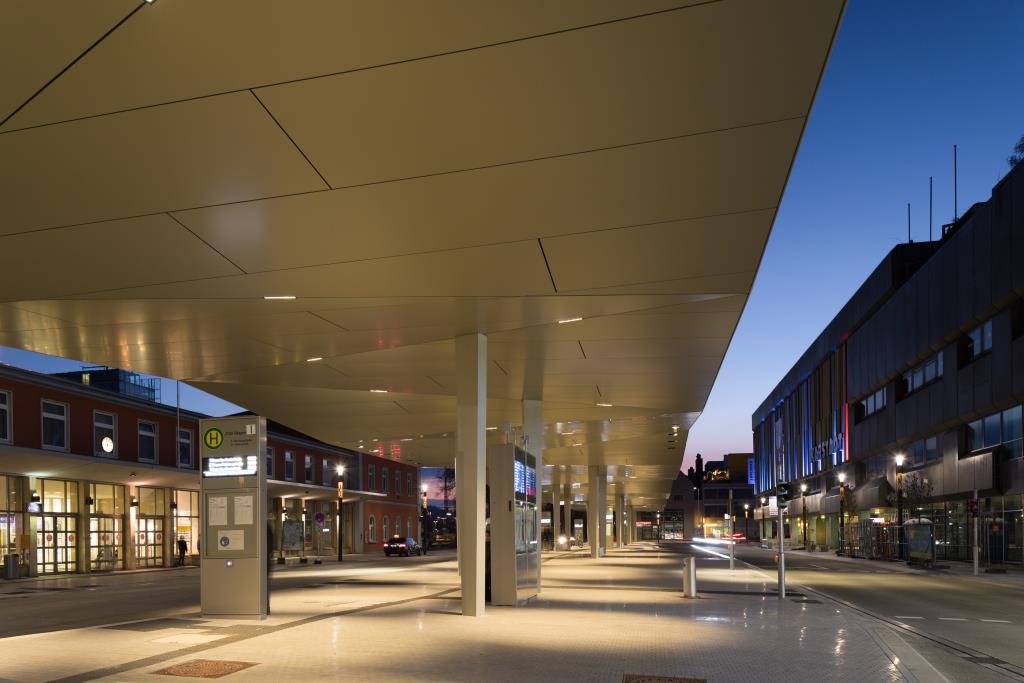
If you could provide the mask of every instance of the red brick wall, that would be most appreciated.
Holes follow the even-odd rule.
[[[158,454],[157,463],[171,468],[177,466],[175,429],[177,420],[173,413],[121,404],[114,401],[105,401],[102,396],[86,396],[52,387],[27,383],[0,377],[0,390],[11,391],[13,410],[13,442],[15,446],[34,449],[41,449],[42,433],[41,411],[43,399],[64,403],[68,405],[69,453],[93,456],[93,410],[99,410],[116,415],[117,435],[116,458],[123,461],[138,461],[138,420],[144,420],[157,423]],[[198,464],[198,421],[188,415],[181,415],[181,427],[193,431],[193,469]]]

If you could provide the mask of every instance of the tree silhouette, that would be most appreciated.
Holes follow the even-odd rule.
[[[1024,136],[1023,134],[1014,147],[1014,151],[1007,159],[1008,164],[1012,168],[1024,161]]]

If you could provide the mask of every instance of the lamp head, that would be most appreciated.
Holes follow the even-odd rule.
[[[806,483],[807,482],[804,482],[800,484],[800,489],[802,493],[806,492],[808,487]]]
[[[846,480],[846,473],[841,471],[838,475],[838,480],[840,484],[844,484]]]
[[[899,453],[895,455],[895,460],[897,467],[902,467],[903,463],[904,463],[905,457],[903,453]]]
[[[343,476],[345,471],[345,469],[344,465],[340,464],[336,466],[336,472],[339,477]]]

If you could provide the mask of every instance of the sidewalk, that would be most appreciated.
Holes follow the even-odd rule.
[[[1024,589],[1024,567],[1008,566],[1005,573],[987,573],[984,567],[980,567],[978,576],[973,576],[973,567],[971,563],[951,561],[947,562],[939,562],[937,568],[927,568],[917,565],[909,565],[904,561],[876,560],[836,555],[835,551],[823,551],[811,552],[786,548],[785,552],[788,557],[798,557],[811,561],[824,559],[848,563],[861,566],[884,569],[902,573],[961,579]],[[766,553],[774,554],[776,550],[749,544],[749,548],[761,550]]]
[[[625,675],[686,677],[690,680],[741,681],[786,679],[788,683],[831,681],[905,681],[904,672],[889,648],[859,615],[797,593],[782,601],[772,594],[763,572],[747,569],[729,570],[713,558],[702,562],[698,574],[700,599],[688,600],[680,596],[680,555],[639,543],[595,561],[582,552],[545,554],[542,595],[522,608],[489,608],[482,618],[461,617],[457,576],[454,561],[425,564],[360,583],[337,579],[273,593],[272,618],[262,622],[201,619],[195,612],[172,618],[1,639],[0,678],[22,681],[160,681],[152,676],[179,665],[193,673],[235,666],[230,681],[331,680],[382,681],[596,681],[620,683]]]

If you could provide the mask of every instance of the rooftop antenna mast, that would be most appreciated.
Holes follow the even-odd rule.
[[[957,145],[953,144],[953,177],[954,193],[953,197],[954,201],[954,211],[953,222],[955,223],[958,218],[958,195],[957,172]]]
[[[913,243],[911,236],[911,205],[908,201],[907,206],[907,225],[908,241],[908,245]]]
[[[933,178],[931,175],[929,178],[929,242],[933,239],[932,235],[933,217],[932,219],[933,209]]]

